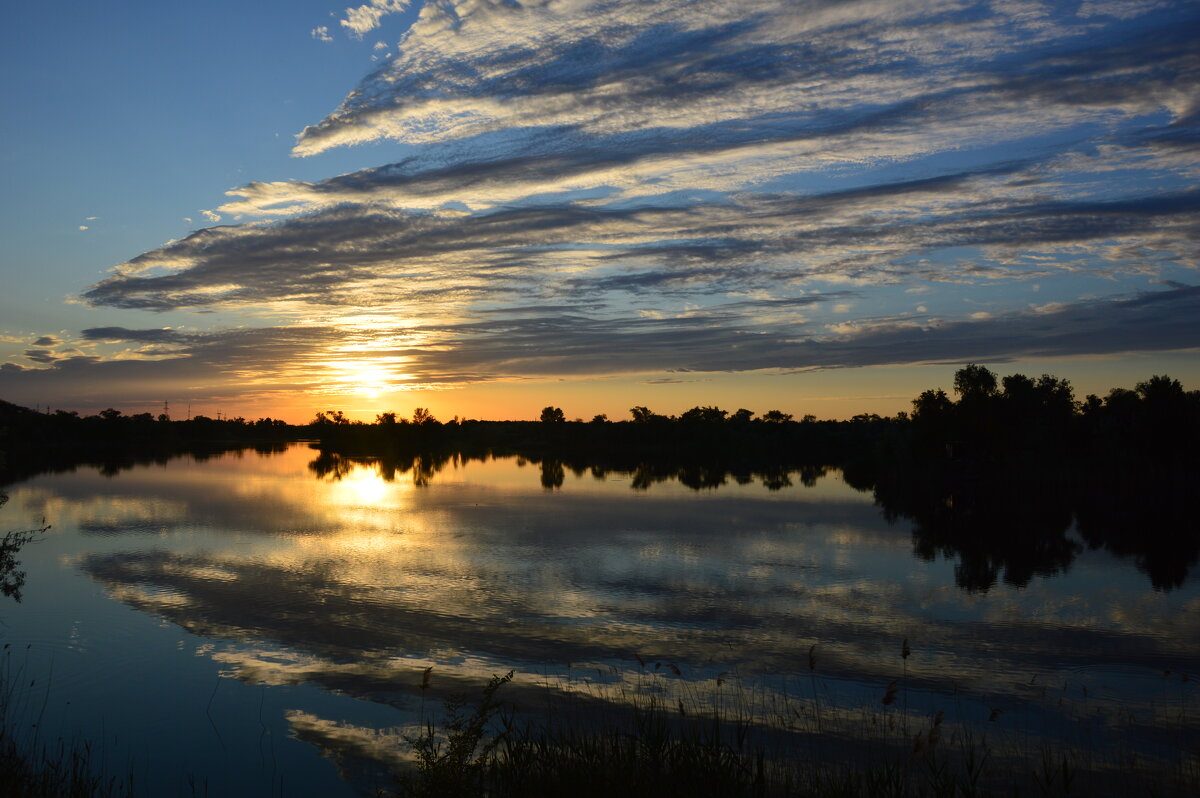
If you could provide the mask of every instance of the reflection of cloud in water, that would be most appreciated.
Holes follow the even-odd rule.
[[[171,610],[183,610],[192,602],[188,596],[180,592],[166,587],[133,584],[131,585],[118,585],[110,588],[110,596],[115,599],[147,611],[165,615]]]
[[[416,733],[418,729],[400,730],[382,730],[330,721],[300,710],[286,712],[286,719],[298,738],[307,742],[319,740],[318,746],[328,752],[343,752],[359,758],[364,758],[396,764],[411,761],[412,755],[403,743],[402,735]]]
[[[701,573],[660,582],[657,570],[638,575],[646,582],[611,583],[602,551],[589,562],[594,579],[576,588],[597,600],[593,606],[561,602],[562,577],[542,579],[540,566],[515,551],[485,567],[472,566],[470,547],[446,551],[431,559],[398,548],[368,571],[373,579],[390,573],[388,583],[354,581],[364,569],[344,562],[279,558],[273,563],[212,555],[174,555],[162,551],[89,556],[83,567],[133,606],[159,614],[196,633],[251,643],[273,641],[289,654],[246,658],[221,655],[245,679],[275,683],[308,680],[364,697],[412,690],[424,662],[479,677],[515,664],[533,673],[570,662],[632,662],[634,655],[689,664],[698,675],[735,668],[746,675],[797,672],[812,642],[818,644],[822,672],[880,685],[898,675],[897,639],[909,634],[917,653],[909,663],[912,684],[936,689],[951,683],[988,694],[1021,695],[1020,685],[1033,674],[1112,661],[1149,667],[1186,667],[1200,632],[1200,614],[1164,614],[1161,597],[1149,596],[1123,610],[1124,620],[1089,609],[1065,618],[1038,612],[1060,599],[1037,590],[1017,593],[959,620],[950,620],[963,594],[947,587],[928,589],[862,579],[822,585],[808,568],[775,580],[730,577],[713,584]],[[188,598],[165,602],[146,597],[146,588]],[[1102,604],[1122,598],[1114,594],[1095,599]]]
[[[1072,761],[1084,793],[1101,794],[1119,761],[1109,751],[1153,751],[1142,763],[1159,761],[1167,737],[1189,729],[1194,712],[1078,692],[1077,685],[1019,684],[1010,696],[912,696],[913,707],[878,701],[885,689],[879,685],[867,688],[822,677],[795,681],[788,690],[766,680],[744,680],[735,673],[689,679],[686,671],[676,678],[673,669],[647,663],[640,668],[578,667],[553,675],[523,674],[500,693],[510,731],[519,739],[524,728],[531,730],[536,746],[555,743],[555,733],[577,744],[589,728],[609,740],[614,734],[640,740],[650,707],[656,707],[664,729],[689,730],[693,739],[709,740],[714,733],[764,755],[768,769],[777,756],[784,764],[815,753],[840,768],[844,762],[875,766],[882,757],[904,759],[914,752],[910,729],[926,740],[934,713],[944,741],[942,764],[955,755],[957,740],[973,753],[986,750],[990,776],[1015,791],[1023,773],[1033,790],[1030,765],[1047,739],[1055,739],[1055,753]],[[285,714],[293,735],[334,760],[345,777],[366,785],[412,764],[416,758],[408,741],[423,736],[432,720],[435,736],[446,745],[444,716],[438,694],[412,701],[399,721],[379,728],[329,719],[296,709]],[[470,711],[491,675],[457,676],[454,687]],[[1037,709],[1021,713],[1018,697]],[[984,718],[1006,717],[994,726]],[[1154,691],[1162,683],[1143,685]]]
[[[362,785],[374,785],[379,795],[385,794],[381,785],[392,785],[394,772],[401,766],[413,760],[410,749],[404,741],[404,735],[416,734],[419,729],[378,729],[324,719],[314,714],[300,710],[290,710],[285,713],[285,719],[294,737],[317,748],[321,753],[334,761],[342,778],[351,783]]]
[[[883,687],[903,672],[898,643],[909,637],[908,686],[931,702],[949,688],[973,711],[1039,705],[1030,679],[1087,684],[1100,697],[1116,665],[1144,673],[1183,672],[1200,658],[1200,601],[1184,590],[1172,595],[1147,592],[1142,581],[1116,579],[1108,556],[1086,551],[1078,560],[1087,584],[1039,577],[1020,590],[1001,584],[973,595],[956,588],[951,563],[913,559],[909,524],[887,524],[869,494],[853,491],[834,473],[778,491],[730,480],[718,490],[698,492],[676,481],[651,482],[647,490],[631,490],[632,476],[602,479],[567,468],[561,490],[544,491],[539,466],[511,461],[449,462],[417,488],[410,471],[390,474],[383,463],[345,460],[321,479],[313,479],[311,450],[296,448],[270,461],[256,458],[131,471],[112,481],[87,472],[24,485],[18,498],[28,506],[59,506],[73,513],[67,522],[87,530],[89,507],[129,542],[111,536],[74,560],[117,599],[215,641],[209,655],[239,680],[275,685],[308,683],[410,712],[421,702],[420,674],[433,664],[436,687],[427,700],[452,689],[473,692],[492,674],[517,668],[514,693],[551,679],[553,691],[642,690],[635,655],[643,656],[659,685],[707,690],[719,672],[734,672],[767,691],[806,689],[808,648],[816,643],[818,678],[849,725],[863,722],[853,707],[878,704]],[[346,725],[323,720],[305,707],[296,717],[308,740],[355,737]],[[1134,679],[1134,695],[1122,697],[1126,709],[1140,706],[1162,687]],[[936,538],[938,546],[960,546],[960,538]],[[678,664],[683,676],[666,675],[666,663]]]
[[[190,508],[188,503],[159,496],[132,496],[95,494],[84,497],[70,497],[42,490],[23,490],[23,504],[43,516],[55,519],[56,525],[70,524],[87,533],[106,535],[127,533],[133,531],[154,533],[179,523],[187,517]]]

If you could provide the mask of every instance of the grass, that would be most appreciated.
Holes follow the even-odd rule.
[[[60,739],[52,746],[40,745],[36,731],[29,740],[17,741],[12,730],[29,722],[35,731],[44,711],[44,704],[33,717],[30,707],[21,700],[29,697],[28,691],[17,692],[18,686],[23,686],[24,668],[12,669],[10,644],[4,644],[4,673],[0,677],[0,796],[7,798],[48,798],[52,796],[87,798],[130,794],[132,785],[122,785],[98,775],[90,746],[85,743],[71,745]],[[9,531],[0,536],[0,595],[20,601],[25,578],[17,557],[22,547],[37,539],[50,528],[44,524],[40,529]],[[0,493],[0,507],[8,501],[7,495]],[[31,680],[28,687],[33,688],[37,683]]]
[[[1200,796],[1200,731],[1182,693],[1177,707],[1160,708],[1155,717],[1164,755],[1152,758],[1131,745],[1100,751],[1086,745],[1034,735],[996,709],[982,719],[965,719],[955,706],[920,712],[907,710],[908,644],[904,642],[898,682],[880,686],[878,699],[857,707],[822,699],[815,654],[810,650],[811,695],[778,695],[727,673],[702,685],[679,678],[678,666],[651,670],[646,665],[610,684],[566,678],[544,680],[548,698],[542,707],[520,707],[503,699],[514,674],[493,677],[473,701],[460,694],[449,697],[439,721],[431,712],[418,733],[405,738],[413,754],[412,767],[398,776],[397,795],[409,798],[444,796],[619,798],[623,796],[763,798],[786,796],[889,798],[1003,796]],[[1072,722],[1088,723],[1086,694]],[[1131,716],[1120,737],[1138,732]]]
[[[1046,703],[1034,705],[1022,723],[1015,722],[1023,710],[993,711],[972,719],[953,695],[913,694],[905,710],[909,659],[897,664],[897,678],[855,704],[819,673],[819,651],[811,649],[808,674],[795,680],[791,691],[728,671],[698,683],[674,663],[645,663],[629,669],[569,667],[564,675],[536,677],[494,676],[474,695],[450,694],[441,703],[424,699],[438,680],[430,667],[419,675],[423,722],[405,738],[411,765],[396,773],[396,786],[389,794],[406,798],[636,798],[705,798],[859,798],[1022,796],[1200,796],[1200,731],[1189,680],[1165,673],[1173,693],[1156,707],[1152,726],[1169,754],[1153,759],[1131,742],[1106,751],[1029,732],[1065,699],[1037,684]],[[15,741],[9,730],[39,725],[38,690],[8,656],[0,694],[0,796],[77,796],[84,798],[135,795],[133,780],[103,777],[104,766],[87,743]],[[1094,717],[1095,696],[1080,695],[1075,723]],[[1121,735],[1145,732],[1146,721],[1129,715]]]
[[[23,663],[14,668],[9,644],[4,644],[4,669],[0,676],[0,796],[7,798],[116,798],[135,795],[132,773],[123,779],[105,775],[104,764],[87,741],[70,741],[60,738],[48,744],[41,740],[39,727],[45,712],[45,704],[36,702],[37,681],[27,677]]]
[[[133,795],[133,783],[97,774],[95,759],[90,746],[85,743],[69,744],[61,740],[52,747],[30,750],[19,745],[0,726],[0,794],[8,798],[106,798]]]

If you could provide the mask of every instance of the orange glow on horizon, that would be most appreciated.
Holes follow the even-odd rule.
[[[952,391],[953,372],[962,365],[882,366],[794,373],[767,372],[701,373],[499,379],[482,382],[431,385],[411,382],[410,365],[398,355],[375,356],[362,352],[329,353],[305,369],[308,380],[291,391],[276,390],[217,399],[192,400],[192,415],[280,419],[295,424],[309,424],[318,411],[339,410],[352,420],[373,423],[379,413],[394,412],[401,418],[411,418],[414,407],[428,408],[440,422],[458,418],[489,420],[536,420],[543,406],[560,407],[568,420],[587,420],[600,413],[614,421],[629,420],[632,406],[645,406],[657,413],[675,416],[694,406],[716,406],[731,412],[744,407],[760,415],[775,408],[798,418],[811,413],[819,419],[847,419],[862,412],[888,416],[911,411],[913,398],[929,387]],[[1200,386],[1194,362],[1189,357],[1165,358],[1081,359],[1069,361],[1026,361],[985,365],[1000,375],[1049,373],[1069,380],[1081,401],[1089,392],[1104,396],[1112,387],[1130,387],[1154,374],[1167,374],[1181,380],[1188,391]],[[162,402],[117,406],[126,413],[162,412]],[[186,399],[171,398],[171,417],[185,419]],[[91,414],[110,405],[77,408]]]

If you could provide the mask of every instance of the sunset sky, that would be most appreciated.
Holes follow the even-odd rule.
[[[425,405],[439,417],[532,418],[549,403],[573,417],[627,418],[631,404],[673,414],[698,404],[836,417],[902,411],[923,387],[949,387],[954,369],[967,362],[1070,379],[1080,397],[1165,372],[1200,389],[1200,6],[1192,2],[899,2],[380,0],[353,8],[312,0],[204,3],[23,4],[9,8],[3,42],[0,342],[0,399],[43,408],[153,410],[309,420],[316,409],[339,408],[358,418]]]

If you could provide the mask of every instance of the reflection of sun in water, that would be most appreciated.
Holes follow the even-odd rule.
[[[379,506],[389,493],[389,483],[385,482],[377,471],[370,468],[358,467],[341,479],[330,484],[331,490],[330,500],[334,503],[346,506]]]

